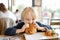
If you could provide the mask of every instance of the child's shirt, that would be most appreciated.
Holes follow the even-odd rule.
[[[16,26],[15,26],[11,28],[7,28],[5,32],[5,35],[15,35],[16,34],[16,30],[19,29],[21,29],[25,23],[23,22],[18,23]],[[43,27],[48,30],[52,30],[52,28],[50,26],[42,24],[39,22],[35,22],[41,27]],[[41,30],[37,30],[40,32],[41,32]]]

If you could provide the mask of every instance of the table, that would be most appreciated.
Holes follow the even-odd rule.
[[[60,36],[44,36],[42,32],[37,32],[39,33],[31,34],[33,35],[23,34],[25,35],[25,39],[28,40],[59,40]]]
[[[29,35],[25,33],[22,35],[12,36],[8,36],[0,35],[0,40],[56,40],[60,40],[59,37],[60,39],[60,36],[44,36],[43,33],[45,32],[37,32],[37,33]]]
[[[23,35],[19,35],[18,37],[18,35],[12,36],[0,35],[0,40],[25,40],[25,39]]]

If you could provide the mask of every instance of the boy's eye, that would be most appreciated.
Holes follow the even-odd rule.
[[[35,18],[31,19],[34,20],[34,19]]]

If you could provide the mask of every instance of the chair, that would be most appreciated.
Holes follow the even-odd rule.
[[[60,21],[57,20],[60,20],[60,19],[51,19],[50,25],[60,25]],[[52,22],[55,20],[56,20],[56,22]]]
[[[1,18],[0,19],[0,35],[4,35],[5,30],[7,25],[5,19]]]
[[[50,24],[52,27],[52,28],[56,29],[60,29],[60,19],[51,19]],[[54,26],[56,27],[53,27]]]
[[[0,35],[4,35],[6,28],[13,27],[14,22],[13,21],[12,19],[8,18],[0,18]]]
[[[53,12],[50,20],[50,25],[55,25],[60,26],[60,19],[58,18],[54,18],[54,15]]]

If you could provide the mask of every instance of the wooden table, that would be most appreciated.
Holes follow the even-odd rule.
[[[0,35],[0,40],[25,40],[25,39],[23,35],[19,36],[10,36]]]
[[[46,36],[45,37],[44,32],[37,32],[37,33],[29,35],[25,33],[22,35],[12,36],[8,36],[0,35],[0,40],[56,40],[60,40],[59,37],[60,39],[60,36]]]

